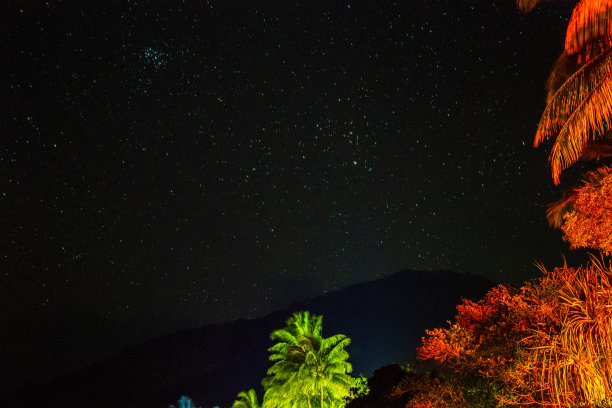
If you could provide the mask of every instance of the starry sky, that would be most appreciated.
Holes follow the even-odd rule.
[[[561,49],[572,2],[550,2],[527,15],[516,10],[513,0],[438,0],[366,1],[338,0],[2,1],[0,13],[1,86],[0,139],[1,192],[0,353],[2,383],[14,386],[24,380],[35,382],[108,356],[127,346],[178,329],[263,315],[299,299],[391,274],[401,269],[434,270],[446,269],[482,275],[496,282],[520,283],[539,276],[534,260],[552,267],[573,256],[557,231],[547,227],[545,205],[561,197],[561,189],[553,185],[547,161],[550,144],[534,150],[531,143],[544,103],[546,77]]]

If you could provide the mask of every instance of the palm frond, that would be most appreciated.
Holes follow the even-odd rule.
[[[593,92],[606,76],[612,72],[612,48],[591,60],[567,78],[565,77],[568,58],[564,54],[559,58],[549,79],[549,93],[556,87],[558,82],[563,82],[549,99],[547,106],[540,120],[534,141],[535,148],[544,140],[557,134],[569,118],[584,101]]]
[[[267,350],[271,353],[282,353],[286,352],[287,347],[293,343],[283,342],[278,342]]]
[[[287,330],[291,331],[296,337],[304,335],[311,335],[315,337],[320,336],[322,328],[322,316],[313,315],[308,311],[300,311],[294,313],[287,321]]]
[[[289,331],[285,329],[280,329],[272,332],[270,336],[271,340],[281,340],[281,341],[292,345],[296,345],[298,342],[295,335]]]
[[[528,12],[532,10],[538,4],[544,0],[517,0],[517,2],[518,8],[526,12]]]
[[[248,391],[242,391],[238,393],[238,398],[233,404],[233,408],[259,408],[259,404],[255,390],[251,389]]]
[[[338,334],[324,339],[321,348],[323,353],[328,354],[333,348],[339,347],[343,348],[350,345],[350,338],[342,334]]]
[[[547,215],[546,215],[549,225],[553,227],[558,228],[562,225],[565,213],[571,210],[573,204],[576,198],[576,193],[574,189],[566,194],[564,198],[552,204],[548,205],[547,210]]]
[[[320,348],[321,344],[321,339],[316,337],[312,335],[305,334],[299,338],[298,343],[299,347],[303,349],[304,350],[317,350]]]
[[[580,67],[577,61],[576,55],[569,55],[563,52],[558,58],[553,67],[546,83],[546,88],[547,94],[546,99],[546,103],[549,104],[557,91]]]
[[[598,42],[610,45],[612,34],[612,0],[581,0],[574,9],[568,25],[565,42],[565,53],[570,54],[580,52],[587,48],[592,44]]]
[[[353,368],[351,364],[345,361],[340,361],[337,360],[330,362],[327,364],[327,368],[329,373],[334,375],[339,374],[352,373]]]
[[[342,338],[338,338],[329,343],[331,346],[326,351],[327,359],[332,362],[338,360],[346,360],[348,357],[348,353],[345,349],[351,342],[350,338],[346,337],[347,336],[342,336]]]
[[[558,135],[549,158],[551,165],[555,184],[559,184],[560,173],[579,159],[585,146],[589,140],[596,140],[603,137],[612,121],[612,76],[609,72],[583,99],[565,122]]]
[[[582,153],[581,160],[597,160],[608,157],[612,157],[612,140],[608,141],[604,141],[600,143],[592,142],[587,144],[584,148]]]

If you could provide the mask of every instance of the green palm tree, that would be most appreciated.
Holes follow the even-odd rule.
[[[232,408],[260,408],[255,390],[251,389],[248,391],[242,391],[238,393],[237,400],[233,402]]]
[[[345,349],[350,343],[350,338],[340,334],[327,338],[322,338],[322,317],[313,315],[308,312],[297,312],[288,320],[286,328],[274,331],[270,339],[279,341],[270,349],[270,360],[275,362],[268,371],[263,383],[265,391],[263,408],[278,408],[319,407],[334,408],[343,406],[343,398],[349,395],[350,389],[355,384],[355,379],[349,375],[352,371],[352,365],[346,361],[349,355]]]
[[[355,384],[356,379],[349,375],[352,371],[352,365],[346,361],[349,357],[348,353],[345,349],[350,343],[350,339],[344,335],[340,334],[324,339],[318,352],[312,359],[307,359],[307,366],[310,370],[310,377],[312,386],[318,394],[321,407],[327,406],[331,408],[343,406],[343,399],[350,394],[350,390]]]

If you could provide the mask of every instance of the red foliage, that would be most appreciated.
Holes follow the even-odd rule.
[[[590,406],[612,402],[612,332],[612,266],[605,266],[595,261],[589,267],[576,269],[565,266],[548,273],[536,283],[528,284],[517,290],[501,285],[493,289],[479,302],[464,301],[458,308],[457,321],[448,328],[428,331],[418,352],[419,358],[433,360],[458,372],[469,373],[488,379],[502,388],[498,397],[500,404],[510,405],[563,407],[570,406]]]
[[[607,166],[589,174],[589,177],[582,186],[575,189],[575,193],[572,197],[572,202],[567,206],[571,208],[563,217],[564,221],[561,228],[564,233],[564,240],[570,242],[572,248],[585,247],[599,249],[608,254],[612,254],[612,166]]]
[[[520,311],[526,308],[521,294],[504,285],[499,285],[488,292],[484,298],[476,303],[472,301],[464,299],[461,305],[457,306],[458,313],[455,319],[456,323],[452,325],[447,329],[436,329],[426,332],[429,336],[423,338],[423,344],[417,351],[420,359],[433,359],[459,371],[467,369],[474,371],[485,377],[494,377],[499,369],[513,360],[514,346],[518,335],[524,331],[527,324],[520,316]]]

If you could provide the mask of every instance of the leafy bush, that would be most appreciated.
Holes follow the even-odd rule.
[[[452,370],[458,374],[486,380],[493,386],[494,398],[502,405],[567,407],[572,406],[606,406],[612,402],[612,289],[612,266],[593,258],[589,266],[575,269],[565,265],[550,272],[542,268],[544,275],[540,280],[517,289],[502,285],[493,289],[479,302],[464,301],[457,307],[458,313],[454,322],[447,327],[428,331],[418,352],[419,358],[432,360],[444,368]]]

